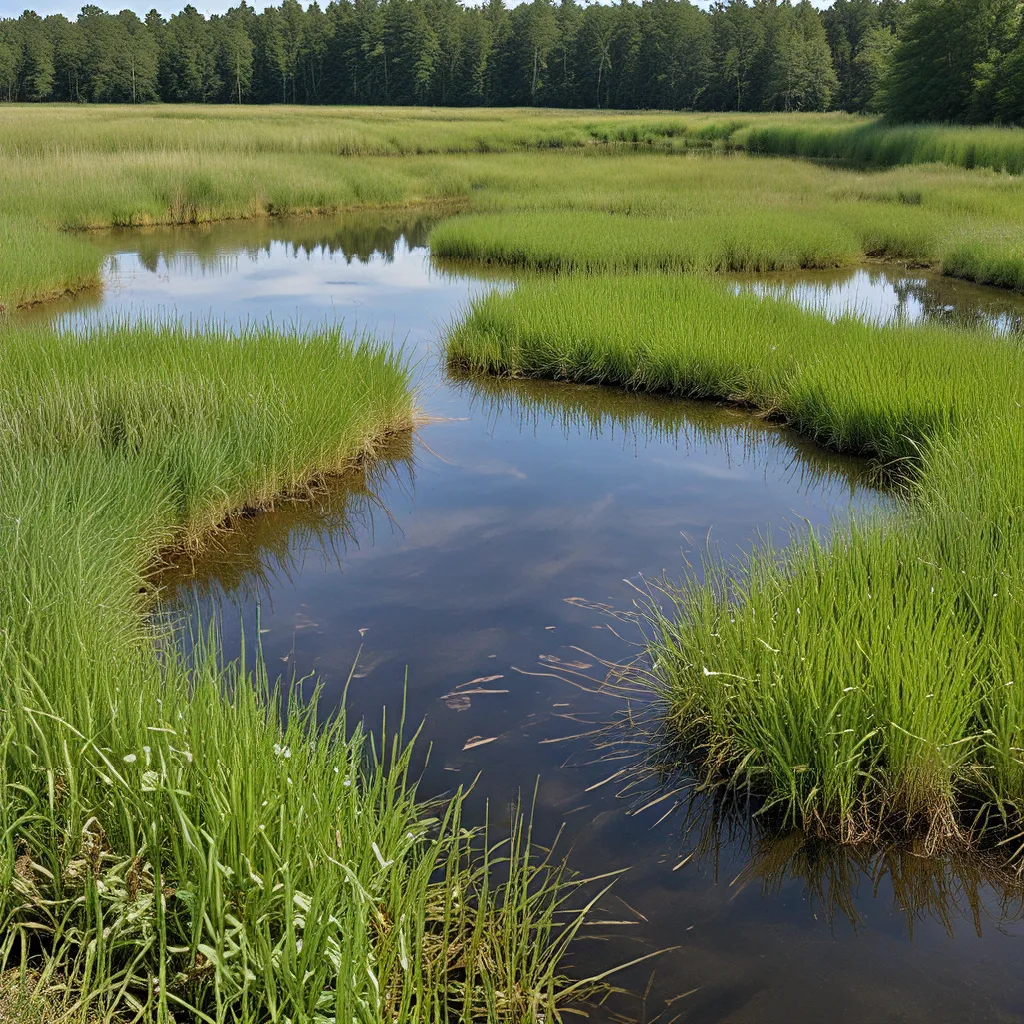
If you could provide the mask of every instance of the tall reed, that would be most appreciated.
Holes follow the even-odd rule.
[[[827,118],[804,119],[769,115],[766,119],[752,118],[730,135],[729,142],[750,152],[811,158],[839,160],[858,165],[890,167],[914,164],[937,163],[970,169],[985,168],[1017,175],[1024,169],[1024,134],[1020,129],[995,126],[971,126],[936,124],[894,124],[881,120],[838,116]]]

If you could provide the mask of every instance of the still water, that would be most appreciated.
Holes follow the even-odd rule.
[[[451,379],[440,358],[443,329],[475,295],[512,284],[433,268],[425,243],[428,221],[378,215],[326,220],[114,234],[103,293],[56,313],[72,326],[93,317],[171,315],[199,320],[315,323],[327,319],[392,340],[414,364],[421,405],[432,421],[368,471],[343,478],[313,503],[292,505],[247,522],[197,562],[179,566],[165,578],[165,608],[185,621],[219,617],[229,653],[260,638],[267,661],[287,675],[319,674],[330,706],[347,686],[351,712],[379,724],[384,706],[395,723],[403,706],[431,751],[422,792],[439,793],[477,778],[471,813],[501,822],[517,793],[536,793],[537,837],[547,843],[565,822],[561,843],[573,867],[588,875],[626,868],[599,919],[575,953],[578,969],[590,973],[657,949],[673,949],[618,980],[644,996],[618,1000],[591,1015],[706,1022],[1024,1021],[1024,981],[1017,954],[1024,930],[1020,897],[974,864],[929,860],[910,852],[874,854],[806,844],[799,836],[762,836],[743,814],[730,818],[652,779],[624,791],[615,733],[597,733],[623,711],[623,696],[596,689],[607,664],[636,656],[638,632],[629,615],[647,584],[709,554],[733,560],[753,545],[891,507],[859,463],[827,455],[788,432],[738,411],[582,387]],[[962,317],[1003,332],[1021,312],[1000,294],[974,288],[961,303],[940,279],[884,269],[758,284],[788,290],[798,302],[911,319]]]
[[[935,272],[918,269],[905,270],[891,265],[875,265],[856,269],[771,273],[756,278],[751,275],[736,275],[733,279],[738,290],[749,290],[759,295],[786,298],[808,309],[819,311],[832,318],[851,313],[871,322],[908,324],[925,323],[986,330],[998,336],[1019,336],[1024,334],[1024,296],[1014,293],[942,276]]]

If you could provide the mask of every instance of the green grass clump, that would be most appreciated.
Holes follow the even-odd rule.
[[[1003,288],[1024,291],[1024,241],[1014,229],[989,232],[985,238],[964,240],[952,245],[942,258],[942,272],[947,275]]]
[[[0,300],[0,313],[36,302],[41,302],[99,284],[101,253],[88,240],[68,234],[60,234],[27,220],[7,220],[0,217]]]
[[[768,271],[843,266],[857,261],[858,244],[851,233],[831,230],[831,225],[793,218],[782,211],[751,212],[729,219],[698,214],[677,220],[649,217],[628,217],[592,212],[569,213],[553,212],[530,214],[479,215],[454,219],[438,225],[430,235],[432,252],[440,259],[470,260],[555,271]]]
[[[1016,240],[1024,228],[1024,188],[1020,180],[992,172],[908,167],[872,175],[791,162],[734,156],[561,157],[566,175],[553,176],[550,156],[523,159],[517,190],[502,180],[475,194],[472,202],[481,212],[455,217],[437,225],[429,237],[435,257],[559,271],[756,271],[835,267],[879,259],[934,266],[955,275],[1018,289],[1024,281],[1024,252]],[[964,260],[964,252],[978,253],[981,258]]]
[[[853,266],[871,259],[903,261],[919,265],[939,264],[945,273],[1017,289],[1024,280],[1024,251],[1012,243],[999,246],[979,241],[961,241],[960,226],[916,206],[893,208],[871,199],[856,204],[845,199],[758,204],[734,201],[725,188],[716,197],[702,202],[683,192],[673,208],[656,215],[581,210],[572,214],[559,208],[535,212],[465,215],[439,223],[430,234],[431,251],[439,260],[468,261],[548,271],[589,273],[651,271],[704,272],[764,272]],[[969,251],[985,255],[969,263],[962,254]]]
[[[757,794],[785,821],[847,842],[876,837],[888,831],[923,833],[930,848],[983,834],[988,824],[1016,827],[1024,810],[1024,527],[1020,516],[1024,499],[1024,353],[985,334],[932,328],[878,327],[847,316],[835,323],[781,301],[737,295],[711,281],[647,276],[574,278],[522,284],[513,294],[482,298],[448,338],[448,361],[458,370],[582,381],[753,405],[832,449],[870,457],[901,477],[909,491],[905,508],[889,522],[853,523],[825,549],[812,537],[783,552],[753,553],[741,574],[710,563],[704,583],[693,577],[668,590],[668,608],[656,613],[651,655],[682,756],[695,761],[707,779]]]
[[[985,168],[1017,175],[1024,171],[1024,133],[1021,129],[991,126],[971,126],[895,124],[882,120],[833,115],[810,119],[770,116],[764,119],[751,118],[729,138],[732,144],[754,153],[838,160],[863,166],[891,167],[915,164],[938,163],[969,169]]]
[[[153,571],[168,548],[197,544],[236,510],[266,508],[281,494],[306,495],[323,477],[373,455],[392,433],[409,430],[413,415],[408,374],[392,351],[326,330],[298,338],[266,329],[241,333],[154,326],[98,327],[70,338],[43,327],[0,326],[0,836],[0,968],[18,966],[33,983],[2,998],[28,1000],[44,1021],[58,1010],[72,1020],[294,1021],[419,1021],[552,1019],[561,1001],[583,992],[559,976],[559,961],[580,922],[573,914],[556,924],[567,891],[558,867],[537,860],[519,818],[505,849],[487,852],[460,822],[461,794],[428,808],[417,802],[408,746],[397,738],[383,746],[341,714],[319,727],[316,694],[277,691],[262,665],[224,664],[212,636],[185,663],[171,638],[149,618]]]

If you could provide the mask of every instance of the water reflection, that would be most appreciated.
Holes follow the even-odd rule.
[[[801,487],[834,486],[838,477],[848,481],[851,499],[858,489],[881,483],[881,478],[861,460],[837,456],[792,431],[750,414],[747,410],[726,405],[638,394],[600,386],[450,373],[448,382],[462,392],[472,410],[479,411],[490,425],[507,419],[535,436],[559,428],[566,437],[581,434],[639,452],[649,444],[668,442],[689,453],[719,451],[729,466],[760,458],[768,446],[789,455],[788,476]]]
[[[814,838],[799,830],[780,831],[761,824],[748,808],[725,808],[707,793],[693,793],[677,820],[682,839],[681,858],[692,854],[700,866],[738,893],[750,885],[765,899],[777,898],[794,884],[801,887],[809,915],[822,918],[832,928],[847,925],[857,934],[863,931],[879,900],[887,902],[894,919],[902,918],[907,939],[911,941],[922,926],[938,925],[949,939],[965,934],[981,938],[991,929],[1002,931],[1009,925],[1016,926],[1024,915],[1024,880],[1001,857],[960,852],[938,855],[928,852],[921,841],[910,845],[842,845]]]
[[[273,593],[275,588],[293,586],[303,567],[297,553],[316,549],[323,560],[335,563],[340,570],[349,551],[361,543],[372,545],[380,522],[391,525],[388,512],[379,495],[391,489],[411,491],[414,483],[414,437],[408,433],[393,436],[374,460],[327,479],[308,495],[281,498],[272,510],[233,518],[227,531],[211,536],[200,554],[188,551],[176,552],[173,561],[153,567],[152,585],[166,608],[181,607],[183,601],[203,601],[218,608],[242,600],[259,600],[260,595]]]
[[[788,298],[805,308],[823,312],[831,318],[852,314],[875,323],[931,323],[988,330],[1001,335],[1019,335],[1024,333],[1024,296],[1009,291],[989,288],[928,271],[902,269],[891,265],[838,271],[804,271],[763,275],[756,277],[745,275],[733,277],[737,288],[763,295]]]
[[[237,272],[240,260],[269,256],[278,245],[296,259],[326,255],[345,265],[365,265],[379,259],[391,264],[402,249],[422,249],[438,215],[420,211],[411,213],[403,212],[348,213],[342,218],[314,218],[277,221],[260,220],[191,227],[164,227],[107,233],[99,237],[114,256],[133,256],[148,273],[159,274],[172,268],[177,271],[221,275]],[[116,263],[111,272],[116,277],[121,271]]]
[[[834,520],[890,506],[860,463],[827,455],[789,432],[740,411],[577,386],[448,378],[439,357],[441,329],[473,296],[502,284],[459,269],[438,271],[424,245],[430,218],[397,214],[110,234],[108,280],[90,310],[67,303],[59,314],[72,326],[94,316],[179,316],[226,321],[339,319],[404,343],[415,362],[421,402],[434,420],[375,467],[338,479],[307,503],[284,502],[275,512],[242,521],[204,554],[160,575],[162,607],[185,625],[220,617],[228,656],[260,642],[269,665],[300,677],[316,671],[324,684],[324,711],[347,690],[352,715],[379,723],[382,705],[423,723],[423,794],[440,793],[479,777],[466,813],[497,822],[518,792],[537,792],[536,836],[548,840],[564,822],[573,865],[586,875],[624,868],[605,919],[635,923],[600,926],[575,954],[588,974],[657,948],[679,948],[621,980],[648,998],[640,1015],[710,1023],[1012,1020],[1024,1010],[1013,903],[979,916],[1001,924],[971,944],[958,924],[951,936],[937,909],[948,899],[954,920],[998,904],[996,879],[978,882],[979,899],[959,900],[957,883],[917,882],[916,861],[876,862],[757,835],[689,820],[682,842],[677,814],[660,821],[662,805],[632,816],[594,751],[592,732],[621,711],[621,696],[574,677],[631,655],[637,636],[612,610],[631,608],[636,584],[699,560],[710,539],[724,557],[736,556],[764,537],[784,542],[795,522],[826,531]],[[629,1002],[591,1012],[591,1020],[638,1009]],[[936,907],[914,915],[912,931],[902,907]]]

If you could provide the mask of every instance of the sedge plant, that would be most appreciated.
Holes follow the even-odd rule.
[[[679,757],[711,783],[759,796],[764,813],[824,836],[850,842],[920,833],[927,848],[1016,834],[1024,807],[1024,645],[1024,544],[1020,513],[1024,492],[1024,355],[1018,345],[978,332],[929,327],[877,326],[847,315],[834,322],[781,300],[734,293],[720,282],[670,276],[590,276],[525,282],[514,293],[480,298],[448,338],[448,363],[460,372],[544,377],[744,404],[783,421],[829,449],[868,457],[900,484],[906,495],[898,514],[839,527],[828,546],[812,535],[783,551],[755,551],[741,570],[712,562],[652,602],[650,660]]]
[[[226,663],[212,632],[184,661],[166,627],[149,615],[154,569],[169,549],[198,546],[240,509],[255,511],[318,490],[326,475],[360,464],[413,424],[413,401],[401,353],[327,329],[295,336],[268,327],[232,334],[217,328],[112,324],[69,336],[45,327],[0,327],[0,619],[0,956],[6,1001],[67,1021],[345,1022],[555,1019],[564,1001],[586,995],[588,983],[565,979],[565,953],[582,919],[565,904],[575,888],[556,861],[536,858],[522,815],[515,816],[510,842],[493,849],[461,820],[463,793],[425,805],[410,774],[411,743],[399,722],[374,734],[339,711],[320,725],[315,683],[279,687],[260,660]]]

